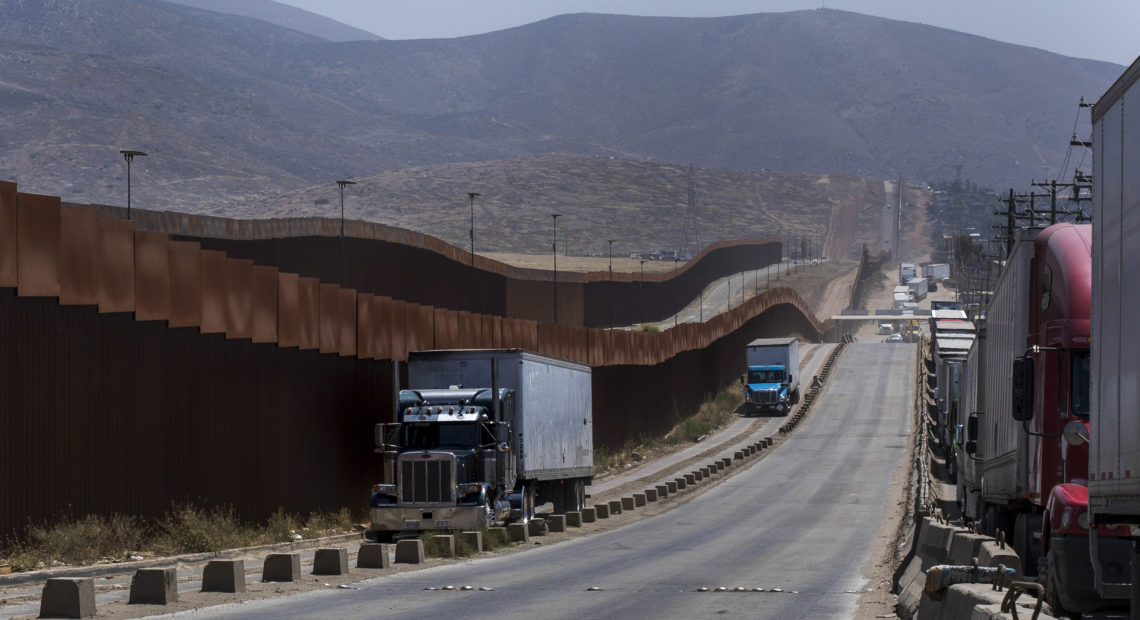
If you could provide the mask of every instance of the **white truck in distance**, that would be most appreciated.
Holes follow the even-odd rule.
[[[384,481],[372,486],[368,539],[384,540],[399,535],[415,535],[425,530],[483,529],[503,521],[529,521],[538,505],[552,501],[556,512],[580,510],[585,504],[585,488],[594,476],[591,374],[590,367],[517,349],[501,350],[445,350],[408,353],[408,380],[413,389],[400,390],[396,422],[376,425],[376,451],[383,459]]]

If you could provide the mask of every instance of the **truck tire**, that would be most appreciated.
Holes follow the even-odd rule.
[[[1054,558],[1052,551],[1048,551],[1043,566],[1044,573],[1039,575],[1038,581],[1043,584],[1044,592],[1044,602],[1050,606],[1052,610],[1052,615],[1058,618],[1071,618],[1074,616],[1060,604],[1058,592],[1059,592],[1055,577],[1055,571],[1053,566]]]
[[[800,400],[800,393],[798,388],[792,392],[789,402],[792,405],[798,404]]]

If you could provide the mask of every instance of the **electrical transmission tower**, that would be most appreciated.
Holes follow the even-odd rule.
[[[682,241],[678,252],[683,260],[688,260],[697,255],[703,247],[701,240],[698,222],[698,206],[696,192],[695,172],[691,163],[687,175],[687,208],[682,230]]]

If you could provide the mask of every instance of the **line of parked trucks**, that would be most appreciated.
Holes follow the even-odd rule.
[[[1093,108],[1094,175],[1093,225],[1060,224],[1019,230],[976,336],[964,350],[936,336],[938,424],[964,517],[977,522],[985,533],[1004,532],[1021,558],[1023,574],[1037,577],[1058,616],[1131,606],[1136,616],[1140,525],[1140,341],[1128,326],[1129,312],[1140,304],[1140,90],[1134,86],[1140,75],[1139,59]]]

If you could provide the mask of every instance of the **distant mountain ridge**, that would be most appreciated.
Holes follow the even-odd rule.
[[[262,21],[150,0],[0,0],[0,177],[17,180],[23,188],[82,202],[121,202],[125,171],[116,150],[131,147],[152,153],[136,171],[136,198],[157,207],[212,211],[272,204],[284,195],[342,178],[420,166],[505,159],[545,153],[596,155],[722,169],[851,174],[916,180],[950,178],[957,163],[974,182],[1002,188],[1054,173],[1064,157],[1079,95],[1094,100],[1121,72],[1115,64],[1070,58],[941,29],[832,10],[712,18],[652,18],[589,14],[567,15],[484,35],[439,40],[334,42]]]
[[[333,42],[361,41],[366,40],[382,40],[380,36],[296,7],[270,0],[165,0],[167,1],[200,9],[252,18],[315,36]]]

